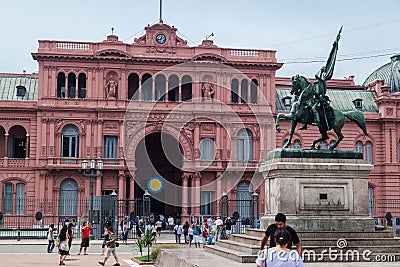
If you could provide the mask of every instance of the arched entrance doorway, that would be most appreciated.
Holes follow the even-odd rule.
[[[159,215],[179,217],[181,210],[182,197],[181,188],[182,183],[181,178],[181,172],[183,156],[182,149],[179,143],[175,138],[168,134],[162,133],[151,133],[141,140],[136,149],[135,156],[136,169],[135,178],[135,198],[143,198],[144,190],[148,190],[151,196],[151,212],[155,215]],[[155,179],[157,184],[161,184],[160,187],[153,188],[152,183]]]

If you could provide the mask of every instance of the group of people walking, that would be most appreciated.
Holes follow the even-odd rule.
[[[287,224],[286,217],[283,213],[278,213],[275,217],[275,223],[269,225],[266,230],[260,246],[260,251],[256,261],[257,267],[305,267],[301,257],[302,253],[302,247],[300,239],[294,229]],[[214,236],[216,243],[221,236],[221,232],[225,231],[228,238],[231,232],[231,228],[233,223],[229,217],[222,221],[219,216],[214,222],[211,218],[205,220],[201,226],[194,222],[190,224],[187,220],[183,225],[179,222],[174,225],[167,224],[175,235],[176,243],[181,244],[182,233],[184,236],[184,241],[190,249],[193,243],[196,248],[200,248],[200,237],[203,244],[212,241],[211,231],[214,231]],[[62,227],[56,239],[54,237],[54,224],[50,225],[47,236],[48,242],[47,252],[51,253],[56,245],[58,247],[59,259],[59,266],[65,265],[65,260],[71,249],[73,234],[73,228],[77,225],[73,222],[66,222]],[[111,227],[105,226],[103,236],[102,254],[105,258],[97,263],[104,266],[111,254],[115,258],[115,262],[114,266],[120,266],[118,255],[116,249],[118,246],[117,239]],[[93,228],[88,222],[84,222],[81,228],[82,238],[78,255],[83,251],[84,255],[87,255],[87,249],[89,246],[89,240],[90,232]],[[154,236],[161,234],[161,224],[151,224],[147,222],[143,229],[151,231]],[[264,248],[269,239],[269,249]],[[124,222],[123,231],[128,228]],[[294,244],[297,250],[290,250]],[[137,225],[143,224],[143,221],[139,221]],[[137,237],[140,238],[139,232]]]
[[[49,253],[53,252],[54,247],[57,246],[59,255],[59,266],[65,265],[65,261],[68,255],[70,255],[71,248],[73,236],[73,229],[77,224],[73,222],[65,222],[62,226],[59,233],[55,239],[54,236],[54,224],[50,224],[47,235],[48,243],[47,252]],[[106,255],[103,250],[103,255],[105,256],[103,260],[98,262],[99,264],[104,266],[109,257],[112,255],[114,256],[116,262],[113,266],[120,266],[118,256],[116,250],[117,245],[116,238],[111,228],[106,226],[103,233],[104,243],[103,249],[106,247],[107,249]],[[76,255],[81,255],[82,249],[83,251],[84,255],[88,255],[87,250],[89,246],[90,232],[93,228],[88,222],[84,222],[81,228],[81,234],[82,238],[79,251]]]

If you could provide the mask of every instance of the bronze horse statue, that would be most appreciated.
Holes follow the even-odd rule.
[[[281,113],[277,115],[276,122],[276,129],[279,133],[281,130],[279,123],[280,119],[283,118],[291,120],[291,127],[288,141],[284,144],[283,148],[287,148],[290,146],[295,129],[298,122],[304,123],[300,130],[306,129],[308,125],[315,125],[316,123],[314,114],[310,107],[315,104],[316,101],[320,101],[318,110],[321,121],[317,126],[321,135],[321,137],[312,142],[311,149],[316,149],[316,144],[324,141],[328,139],[327,131],[332,130],[337,134],[337,140],[329,146],[329,150],[334,150],[344,137],[341,131],[345,123],[345,118],[348,118],[359,126],[365,135],[368,135],[365,122],[364,116],[362,112],[358,110],[343,112],[329,105],[328,97],[321,101],[315,97],[315,88],[308,79],[302,76],[297,75],[292,78],[292,88],[291,93],[296,95],[296,100],[292,105],[290,114],[285,114]]]

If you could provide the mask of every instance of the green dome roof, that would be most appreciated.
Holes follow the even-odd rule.
[[[372,82],[376,79],[380,79],[384,80],[384,83],[390,85],[391,89],[390,91],[393,92],[400,92],[400,54],[398,54],[391,57],[391,62],[388,63],[384,65],[377,69],[369,75],[367,79],[364,81],[363,86],[367,86],[368,84]]]

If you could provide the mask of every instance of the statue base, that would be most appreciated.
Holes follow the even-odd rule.
[[[265,216],[261,218],[261,227],[266,228],[269,224],[274,223],[274,218],[277,213],[281,212],[287,215],[288,224],[301,231],[374,231],[374,221],[368,214],[368,176],[373,167],[365,162],[360,153],[352,151],[307,150],[299,149],[276,149],[269,153],[266,162],[261,163],[259,169],[265,180]]]

